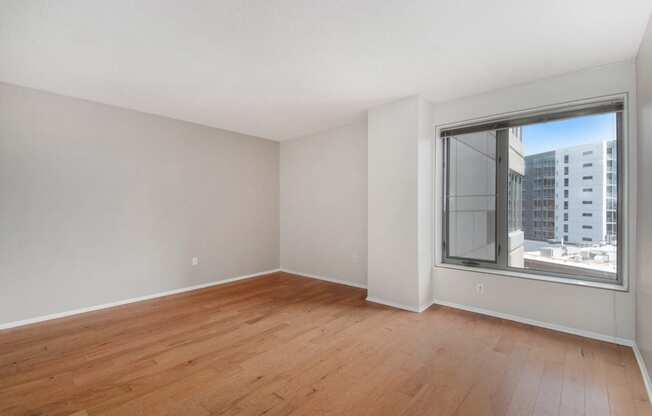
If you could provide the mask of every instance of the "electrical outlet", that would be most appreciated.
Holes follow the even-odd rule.
[[[484,292],[484,285],[482,283],[478,283],[477,285],[476,283],[476,293],[480,295],[482,295]]]
[[[199,264],[199,258],[197,257],[193,257],[192,260],[192,265],[195,266]]]

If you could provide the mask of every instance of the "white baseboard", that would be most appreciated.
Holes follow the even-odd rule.
[[[645,386],[649,401],[652,402],[652,382],[649,375],[646,364],[642,355],[636,343],[634,343],[633,348],[636,359],[640,369]]]
[[[141,301],[162,297],[219,285],[273,273],[281,271],[278,269],[274,269],[253,274],[235,277],[177,289],[172,290],[119,301],[113,302],[62,312],[22,320],[5,323],[0,323],[0,330],[12,328],[40,322],[103,309],[114,307]]]
[[[392,307],[409,311],[418,313],[422,311],[418,308],[413,307],[411,306],[398,303],[381,299],[380,298],[368,296],[366,299],[367,301],[384,305]]]
[[[291,274],[325,281],[354,287],[359,288],[365,289],[368,287],[365,285],[335,278],[327,277],[295,271],[281,268],[280,271]]]
[[[561,332],[612,343],[632,347],[634,346],[634,341],[629,339],[611,336],[594,332],[541,321],[517,316],[476,307],[445,301],[435,299],[432,303],[440,305],[472,312],[517,322],[554,330]]]

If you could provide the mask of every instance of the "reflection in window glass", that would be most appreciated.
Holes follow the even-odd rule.
[[[494,131],[466,134],[450,138],[449,145],[448,202],[449,256],[475,260],[496,261],[496,220],[495,216],[496,198],[496,135]]]

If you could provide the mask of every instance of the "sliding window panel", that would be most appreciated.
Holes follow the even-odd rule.
[[[446,141],[448,167],[447,172],[446,219],[447,229],[446,260],[457,260],[462,263],[483,262],[495,263],[497,259],[496,226],[496,180],[497,168],[496,157],[497,143],[495,131],[484,131],[448,137]]]

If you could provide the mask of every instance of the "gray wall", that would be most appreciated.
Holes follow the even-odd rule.
[[[276,142],[0,83],[0,324],[199,284],[279,268],[279,146]],[[192,256],[200,257],[199,266],[191,266]]]
[[[319,134],[281,142],[281,267],[287,270],[339,280],[357,285],[366,285],[367,240],[367,123],[366,116],[354,123]]]
[[[650,162],[652,158],[652,22],[647,25],[646,33],[640,48],[636,64],[637,78],[637,92],[639,116],[639,148],[638,197],[639,217],[638,242],[636,246],[638,251],[638,275],[636,295],[636,341],[647,365],[648,371],[652,372],[652,255],[652,207],[652,166]]]

